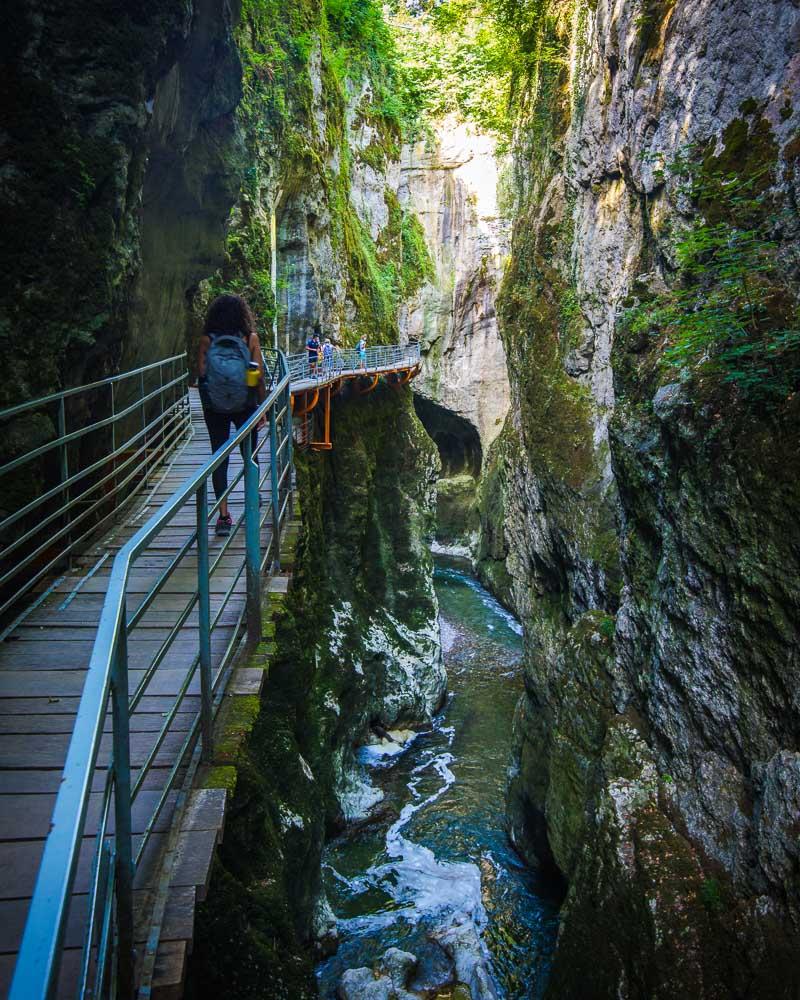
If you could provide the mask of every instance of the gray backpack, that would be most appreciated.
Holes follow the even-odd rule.
[[[211,342],[206,355],[206,368],[204,380],[205,395],[209,408],[215,412],[226,414],[239,413],[247,409],[250,397],[246,380],[247,367],[251,359],[250,350],[242,337],[230,334],[211,334]]]

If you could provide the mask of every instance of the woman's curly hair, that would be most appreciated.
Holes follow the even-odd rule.
[[[257,334],[254,315],[248,303],[240,296],[233,294],[224,294],[217,297],[209,307],[204,326],[204,334],[210,337],[212,333],[237,334],[244,335],[246,339],[252,334]]]

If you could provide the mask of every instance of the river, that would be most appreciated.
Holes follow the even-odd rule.
[[[462,562],[437,556],[435,579],[449,684],[448,700],[433,725],[407,741],[400,752],[374,747],[363,747],[361,758],[373,784],[383,792],[379,821],[348,832],[327,845],[324,861],[326,890],[339,924],[339,951],[318,968],[320,995],[329,999],[345,969],[373,965],[387,948],[396,945],[421,959],[418,983],[434,981],[442,953],[429,938],[456,922],[471,922],[481,934],[485,958],[498,995],[511,1000],[541,996],[558,927],[555,892],[520,862],[508,843],[504,826],[504,795],[512,744],[512,717],[522,686],[522,645],[520,624],[487,593]],[[445,989],[429,994],[441,997],[452,995]]]

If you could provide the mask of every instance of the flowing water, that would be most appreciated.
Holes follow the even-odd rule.
[[[459,561],[437,556],[435,583],[440,603],[442,637],[449,682],[448,702],[433,724],[392,754],[379,747],[364,747],[360,755],[374,785],[383,792],[382,821],[349,832],[327,845],[324,870],[328,897],[339,921],[340,945],[337,953],[319,968],[320,995],[331,998],[344,969],[372,965],[389,946],[400,947],[435,965],[435,954],[442,954],[428,943],[430,935],[466,918],[481,932],[485,957],[499,995],[512,1000],[541,996],[557,929],[557,903],[553,891],[522,865],[508,843],[504,827],[504,794],[512,744],[512,715],[522,688],[521,628]]]

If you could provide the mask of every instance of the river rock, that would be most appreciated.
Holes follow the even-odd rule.
[[[451,925],[443,930],[434,932],[433,937],[452,959],[455,965],[456,978],[461,983],[468,986],[473,1000],[498,1000],[498,995],[489,974],[485,949],[476,927],[468,917],[461,916]]]
[[[386,976],[376,977],[372,970],[368,968],[348,969],[343,975],[337,988],[337,995],[340,1000],[394,1000],[394,991],[391,979]]]
[[[388,975],[395,989],[404,989],[407,984],[417,965],[417,959],[415,955],[394,947],[387,950],[381,959],[380,970]]]
[[[430,992],[437,991],[453,982],[454,978],[454,965],[448,954],[444,950],[436,941],[429,940],[417,947],[417,966],[413,977],[409,983],[409,989],[426,995]]]
[[[365,967],[348,970],[344,973],[337,988],[337,996],[342,1000],[419,1000],[421,994],[408,989],[407,984],[418,964],[416,956],[393,946],[383,954],[376,971]]]

